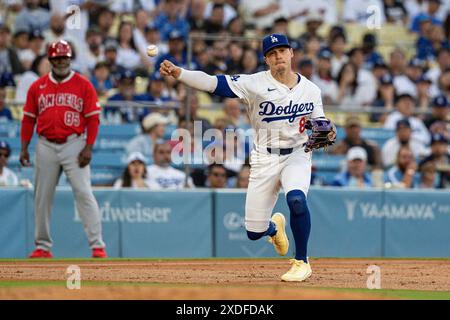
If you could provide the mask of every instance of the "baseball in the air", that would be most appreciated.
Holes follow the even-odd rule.
[[[147,55],[151,57],[155,57],[158,53],[158,47],[155,45],[149,45],[147,48]]]

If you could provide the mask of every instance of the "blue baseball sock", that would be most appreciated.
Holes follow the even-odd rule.
[[[306,197],[304,193],[300,190],[293,190],[288,192],[286,197],[287,201],[290,211],[290,224],[291,228],[295,242],[295,260],[302,260],[307,263],[307,248],[310,231],[311,227],[310,214],[309,210],[307,206]]]
[[[249,231],[247,229],[247,235],[250,240],[257,240],[264,236],[271,236],[275,235],[277,230],[276,229],[275,224],[271,221],[270,220],[268,229],[264,232],[260,232],[260,233]]]

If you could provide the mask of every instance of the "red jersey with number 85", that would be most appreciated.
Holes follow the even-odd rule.
[[[24,115],[37,119],[37,133],[49,139],[64,139],[75,133],[79,135],[85,133],[86,122],[86,118],[97,115],[101,112],[101,107],[98,101],[96,92],[92,84],[84,77],[73,71],[72,70],[70,75],[60,83],[55,80],[50,73],[40,78],[33,83],[28,91],[26,103],[24,107]]]

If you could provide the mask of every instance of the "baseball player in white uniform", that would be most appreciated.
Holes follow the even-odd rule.
[[[280,278],[284,281],[302,281],[308,278],[312,272],[307,256],[307,246],[311,227],[310,216],[306,200],[311,178],[311,161],[312,153],[308,152],[316,146],[309,146],[307,130],[310,119],[320,119],[330,124],[324,115],[320,89],[305,77],[291,70],[293,52],[286,36],[279,34],[270,34],[263,39],[263,53],[269,70],[247,75],[222,75],[212,76],[200,71],[191,71],[178,67],[166,60],[161,63],[160,71],[163,76],[172,76],[191,87],[221,96],[242,99],[246,105],[252,127],[255,131],[254,143],[250,158],[251,169],[245,209],[245,225],[249,239],[256,240],[268,235],[278,254],[284,256],[288,252],[289,244],[285,229],[285,216],[276,212],[272,217],[272,211],[277,200],[280,188],[283,187],[290,212],[290,223],[295,242],[295,259],[291,260],[292,268]]]

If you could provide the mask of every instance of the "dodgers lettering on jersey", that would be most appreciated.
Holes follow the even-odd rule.
[[[80,135],[84,133],[86,118],[97,115],[101,112],[101,107],[98,101],[96,91],[90,82],[82,76],[72,71],[68,78],[59,83],[49,74],[40,78],[33,83],[29,90],[24,108],[24,114],[33,118],[37,118],[37,133],[51,139],[63,139],[74,133]]]
[[[225,76],[228,85],[232,92],[246,103],[252,127],[255,131],[254,143],[256,147],[287,148],[300,146],[308,140],[307,133],[304,127],[307,119],[325,117],[322,102],[320,89],[313,83],[306,78],[300,75],[300,82],[291,89],[274,79],[269,70],[250,75],[237,75]]]

